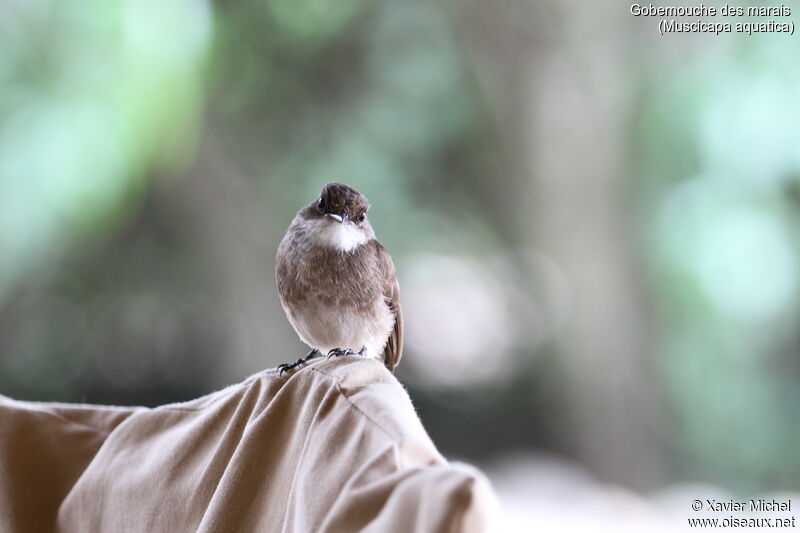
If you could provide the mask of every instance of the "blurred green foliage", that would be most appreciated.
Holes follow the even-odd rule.
[[[76,238],[105,234],[138,205],[146,180],[160,169],[183,164],[196,135],[202,101],[202,70],[212,31],[211,9],[205,2],[90,2],[70,3],[39,1],[9,5],[0,24],[0,117],[0,250],[0,298],[30,270],[64,254]]]
[[[798,413],[798,280],[800,249],[798,238],[798,189],[800,173],[800,131],[796,128],[800,75],[785,66],[797,53],[785,40],[773,38],[718,43],[669,76],[662,71],[649,73],[655,90],[639,125],[641,182],[636,184],[644,205],[654,205],[645,233],[652,286],[658,303],[661,344],[659,360],[676,418],[674,446],[693,457],[683,475],[698,469],[709,476],[733,484],[759,471],[757,486],[796,486],[798,467],[796,450],[800,444]]]

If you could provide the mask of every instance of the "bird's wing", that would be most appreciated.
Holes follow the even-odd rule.
[[[385,301],[394,315],[394,326],[384,351],[384,361],[386,366],[390,371],[394,370],[401,360],[403,348],[403,318],[399,295],[399,286],[394,265],[389,252],[376,240],[376,248],[383,275],[383,294]]]

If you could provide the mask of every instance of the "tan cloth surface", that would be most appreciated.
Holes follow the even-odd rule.
[[[151,409],[22,402],[0,396],[0,532],[179,532],[186,531],[345,532],[486,532],[488,515],[495,505],[491,491],[482,475],[471,467],[445,462],[427,436],[404,389],[379,362],[356,357],[318,361],[283,378],[272,369],[200,399]]]

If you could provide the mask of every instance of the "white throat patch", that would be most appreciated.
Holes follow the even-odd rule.
[[[343,252],[351,252],[368,241],[367,232],[360,228],[348,223],[341,223],[325,218],[324,218],[315,222],[312,228],[311,234],[318,244],[329,246]]]

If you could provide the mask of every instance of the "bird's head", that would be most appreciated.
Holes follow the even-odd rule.
[[[370,204],[365,196],[350,186],[339,183],[329,183],[323,187],[318,197],[303,210],[312,234],[319,244],[333,247],[340,251],[352,251],[374,238],[374,233],[367,219],[367,214]]]

